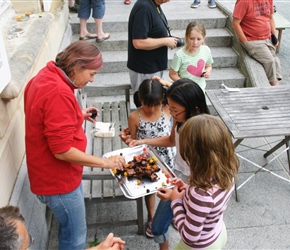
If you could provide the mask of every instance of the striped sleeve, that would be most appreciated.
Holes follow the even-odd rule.
[[[180,234],[182,240],[188,247],[196,249],[205,248],[213,244],[221,233],[223,220],[223,215],[234,188],[224,191],[219,188],[214,188],[213,190],[207,191],[193,187],[188,187],[186,191],[182,202],[178,200],[174,200],[171,205],[175,219],[175,222]]]

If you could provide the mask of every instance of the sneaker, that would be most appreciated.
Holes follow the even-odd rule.
[[[216,5],[215,0],[209,0],[208,3],[209,8],[216,8]]]
[[[195,1],[191,4],[191,8],[198,8],[200,5],[200,0],[193,0]]]

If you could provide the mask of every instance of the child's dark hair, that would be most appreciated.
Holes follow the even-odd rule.
[[[156,80],[150,79],[146,79],[140,84],[138,92],[139,100],[145,105],[149,107],[153,107],[162,104],[165,94],[165,90],[161,84]]]
[[[187,78],[181,78],[173,83],[167,90],[166,95],[166,97],[171,99],[185,108],[186,112],[186,116],[185,120],[186,120],[196,115],[205,113],[206,114],[210,114],[209,110],[206,104],[206,99],[203,91],[198,84],[191,80]],[[182,123],[177,122],[177,129],[179,129],[182,124]]]

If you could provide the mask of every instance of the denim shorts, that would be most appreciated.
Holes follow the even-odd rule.
[[[78,13],[78,17],[84,19],[89,19],[91,12],[92,9],[92,17],[96,19],[101,19],[104,17],[105,11],[105,0],[81,0],[80,3],[80,5]]]
[[[52,212],[59,223],[59,230],[58,234],[59,242],[59,249],[64,250],[62,249],[76,250],[85,249],[87,228],[86,225],[86,218],[84,200],[81,184],[78,188],[71,192],[66,194],[55,195],[49,196],[37,196],[40,201],[48,206],[52,211]]]

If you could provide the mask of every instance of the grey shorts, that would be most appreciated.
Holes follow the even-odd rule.
[[[151,74],[148,74],[138,73],[134,71],[129,69],[129,73],[131,86],[134,92],[138,91],[140,84],[146,79],[150,79],[154,76],[158,76],[162,78],[163,74],[163,71],[156,72]]]

